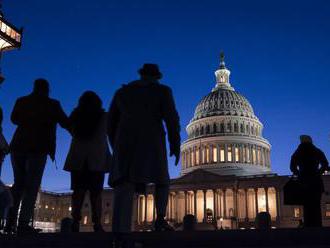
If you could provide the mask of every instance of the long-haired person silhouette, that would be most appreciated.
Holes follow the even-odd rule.
[[[102,106],[102,102],[98,95],[91,91],[87,91],[80,97],[78,105],[73,111],[69,117],[70,123],[70,129],[72,136],[72,140],[69,152],[65,163],[64,170],[71,172],[71,189],[73,190],[72,199],[72,215],[73,219],[72,232],[79,232],[81,216],[81,210],[85,197],[86,191],[89,191],[91,207],[92,207],[92,220],[94,224],[94,232],[104,232],[101,224],[102,208],[102,194],[105,174],[110,168],[111,156],[108,144],[107,135],[107,115]]]

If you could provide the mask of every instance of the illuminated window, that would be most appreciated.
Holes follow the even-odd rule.
[[[294,210],[294,217],[296,218],[300,218],[301,217],[300,208],[299,207],[295,207]]]
[[[194,166],[195,165],[194,152],[193,151],[190,153],[191,157],[191,166]]]
[[[326,203],[326,209],[325,213],[326,217],[330,217],[330,203]]]
[[[104,218],[104,222],[105,224],[109,224],[110,222],[110,214],[108,213],[106,213]]]
[[[257,153],[258,163],[261,164],[261,150],[259,146],[257,149]]]
[[[224,147],[220,147],[220,162],[225,162],[225,156]]]
[[[256,151],[254,147],[252,149],[252,159],[254,165],[256,162]]]
[[[205,162],[205,147],[203,147],[202,150],[202,164],[206,163]]]
[[[70,211],[72,211],[72,207],[71,206],[67,209]]]
[[[217,151],[217,147],[213,147],[213,162],[218,162],[218,156]]]
[[[206,162],[209,163],[210,161],[210,154],[209,147],[206,147]]]
[[[88,220],[88,216],[84,216],[83,223],[85,226],[87,224]]]
[[[232,162],[232,147],[230,146],[228,146],[227,151],[227,160],[228,162]]]
[[[235,162],[239,162],[239,148],[237,147],[235,147]]]
[[[198,147],[195,151],[196,155],[196,165],[198,165],[200,160],[199,156],[199,152],[200,150]]]

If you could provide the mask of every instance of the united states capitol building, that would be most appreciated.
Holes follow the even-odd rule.
[[[256,215],[260,212],[270,212],[273,228],[284,227],[297,227],[303,215],[303,210],[301,206],[287,206],[283,204],[283,187],[289,178],[288,176],[280,176],[271,171],[271,146],[268,140],[263,137],[263,125],[256,115],[249,101],[241,94],[236,91],[230,80],[230,70],[226,67],[223,54],[219,67],[215,72],[216,81],[212,90],[197,105],[194,115],[186,128],[188,139],[183,142],[181,147],[182,155],[181,176],[171,180],[169,199],[167,211],[167,220],[179,228],[184,216],[188,214],[195,215],[200,226],[209,226],[226,229],[249,228],[254,228]],[[34,220],[35,224],[47,231],[54,231],[59,228],[60,222],[64,217],[70,217],[71,211],[71,193],[60,194],[40,191],[36,206]],[[145,195],[136,195],[134,202],[134,227],[137,231],[150,229],[156,217],[154,201],[154,188],[150,184]],[[111,231],[112,201],[112,189],[105,189],[103,193],[103,225],[106,230]],[[330,226],[330,176],[324,176],[324,180],[326,191],[322,198],[323,225]],[[82,213],[81,229],[87,231],[92,230],[91,213],[91,207],[87,196]]]

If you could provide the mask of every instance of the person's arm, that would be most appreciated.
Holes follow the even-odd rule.
[[[21,101],[22,100],[17,100],[14,106],[13,110],[11,114],[11,120],[13,124],[17,125],[21,125],[24,121],[24,116],[22,108],[23,107]]]
[[[120,118],[120,111],[117,104],[118,93],[115,93],[115,94],[110,105],[109,112],[108,110],[107,127],[107,131],[110,144],[112,149],[114,149],[115,136],[116,136],[117,129]]]
[[[0,134],[2,131],[2,126],[3,116],[3,112],[1,106],[0,109]]]
[[[174,100],[171,89],[166,87],[164,92],[164,96],[162,106],[162,114],[166,127],[168,134],[168,139],[170,146],[170,155],[175,155],[176,159],[176,165],[178,164],[180,157],[180,147],[181,143],[180,130],[180,122],[178,113],[176,109]]]
[[[56,102],[57,121],[61,127],[69,131],[69,119],[66,114],[62,108],[61,104],[58,102]]]
[[[297,156],[295,152],[291,157],[290,168],[290,169],[293,174],[294,175],[298,175],[299,171],[298,169],[298,165]]]
[[[329,163],[325,155],[321,150],[320,152],[320,163],[321,165],[320,172],[322,175],[325,171],[329,171]]]

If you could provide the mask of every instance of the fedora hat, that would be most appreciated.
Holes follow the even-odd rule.
[[[157,64],[144,64],[142,68],[138,71],[140,75],[145,75],[154,76],[158,78],[158,79],[162,78],[162,73],[161,73]]]

